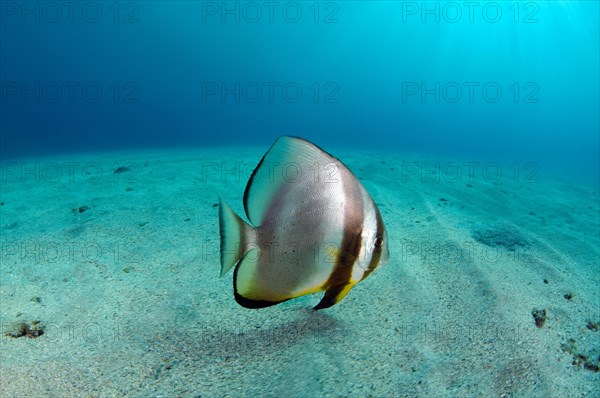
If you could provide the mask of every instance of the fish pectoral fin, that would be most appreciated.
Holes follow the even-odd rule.
[[[312,309],[317,310],[328,308],[336,304],[344,298],[355,284],[350,283],[345,284],[341,284],[329,287],[326,291],[325,294],[321,300],[318,305]]]

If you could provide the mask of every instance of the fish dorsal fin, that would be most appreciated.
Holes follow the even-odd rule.
[[[337,167],[344,167],[340,161],[317,146],[301,138],[288,136],[281,136],[263,157],[250,178],[246,187],[244,195],[244,206],[247,218],[255,225],[261,225],[270,206],[277,194],[283,192],[292,185],[315,177],[316,173],[321,173],[320,180],[325,185],[327,176],[323,176],[323,169],[335,162]],[[335,173],[334,167],[330,167],[330,175]]]

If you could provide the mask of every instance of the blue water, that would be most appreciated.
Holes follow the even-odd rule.
[[[535,162],[546,167],[592,178],[598,178],[599,140],[599,7],[597,1],[507,2],[480,2],[470,7],[468,2],[389,2],[385,1],[309,2],[235,2],[153,1],[131,2],[4,2],[1,6],[1,120],[0,153],[4,159],[31,155],[147,147],[238,145],[268,146],[281,134],[301,135],[324,146],[342,146],[467,157]]]
[[[0,1],[0,397],[86,396],[385,397],[599,397],[600,324],[599,111],[599,1],[233,1]],[[248,310],[235,303],[232,272],[220,279],[219,196],[242,216],[244,186],[259,158],[280,135],[303,136],[343,160],[362,182],[378,206],[389,236],[390,260],[333,308],[312,312],[323,294],[306,295],[263,310]],[[45,328],[44,335],[23,334],[23,326]],[[340,264],[352,257],[332,246]],[[271,246],[292,244],[274,236]],[[210,148],[181,153],[178,148]]]

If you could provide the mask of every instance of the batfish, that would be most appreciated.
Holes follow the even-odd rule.
[[[324,295],[314,310],[331,307],[339,302],[353,286],[367,277],[379,266],[387,262],[389,255],[387,232],[379,210],[372,198],[352,172],[339,160],[305,139],[282,135],[270,148],[251,175],[244,192],[243,203],[249,224],[244,221],[220,198],[220,203],[221,277],[234,267],[233,285],[236,302],[247,308],[261,308],[270,306],[304,295],[324,291]]]

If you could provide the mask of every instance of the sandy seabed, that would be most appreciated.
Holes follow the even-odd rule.
[[[550,177],[531,165],[512,165],[474,166],[455,160],[447,162],[399,154],[340,151],[333,152],[355,172],[379,205],[390,236],[391,261],[355,287],[341,303],[327,310],[313,311],[322,294],[309,295],[269,308],[253,311],[240,307],[233,298],[232,273],[219,279],[218,194],[241,215],[245,182],[266,149],[245,147],[181,151],[120,152],[3,162],[1,180],[0,357],[0,397],[110,397],[114,396],[271,397],[600,397],[600,330],[599,202],[597,185]]]

